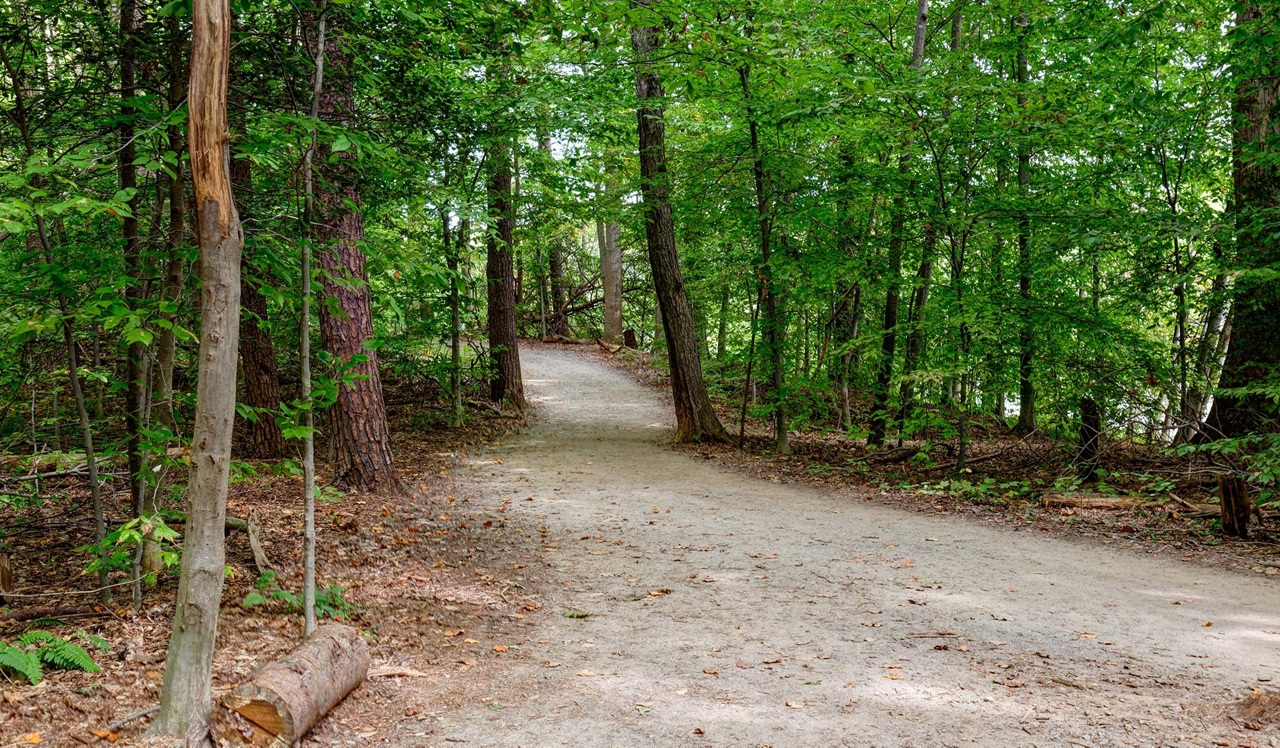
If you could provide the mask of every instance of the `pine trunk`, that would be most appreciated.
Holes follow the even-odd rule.
[[[319,305],[321,334],[325,350],[354,377],[344,377],[329,415],[334,443],[334,485],[341,490],[395,494],[403,488],[394,466],[384,396],[379,372],[377,351],[368,347],[374,336],[370,293],[364,255],[359,246],[364,237],[359,176],[352,153],[346,152],[315,159],[320,172],[315,233],[324,303]],[[332,17],[326,45],[328,73],[319,100],[319,118],[326,122],[351,126],[354,107],[354,84],[350,68],[351,62],[341,45],[342,33]],[[360,363],[349,363],[357,356],[365,357]]]

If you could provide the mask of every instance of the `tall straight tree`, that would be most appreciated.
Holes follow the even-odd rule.
[[[140,306],[143,300],[143,272],[137,215],[140,205],[137,189],[137,155],[134,120],[138,113],[133,100],[137,95],[137,42],[135,38],[138,11],[137,0],[121,0],[119,10],[121,107],[120,111],[118,165],[120,191],[134,191],[129,203],[130,212],[122,219],[124,265],[129,278],[127,295],[132,307]],[[142,513],[146,489],[144,457],[142,447],[142,430],[144,426],[146,401],[145,347],[141,340],[134,340],[127,345],[125,385],[126,406],[125,419],[128,455],[127,460],[134,513]]]
[[[518,411],[523,411],[527,405],[523,389],[515,317],[516,289],[512,248],[514,244],[515,215],[513,201],[510,146],[502,135],[494,134],[495,140],[487,147],[486,156],[489,229],[486,240],[486,278],[489,352],[493,365],[490,393],[492,401],[506,404]]]
[[[1032,264],[1030,241],[1031,227],[1029,213],[1025,204],[1029,197],[1030,165],[1031,150],[1024,130],[1022,142],[1018,145],[1018,161],[1017,176],[1020,199],[1023,203],[1018,214],[1018,248],[1019,296],[1018,305],[1020,320],[1019,345],[1019,416],[1014,427],[1015,433],[1028,434],[1037,429],[1036,394],[1032,379],[1035,336],[1031,318]],[[1026,90],[1029,80],[1027,45],[1028,18],[1026,12],[1022,10],[1015,21],[1018,32],[1017,69],[1017,91],[1018,117],[1024,116],[1028,100]]]
[[[606,219],[596,219],[597,240],[600,254],[603,301],[603,338],[607,343],[616,344],[621,343],[623,332],[622,309],[622,276],[623,272],[620,239],[620,226],[616,219],[611,216]],[[614,193],[612,180],[606,178],[604,193],[606,199]]]
[[[324,300],[320,305],[320,324],[325,350],[354,376],[344,376],[330,413],[335,443],[334,485],[345,490],[393,493],[403,488],[393,463],[388,422],[376,351],[370,345],[374,335],[366,259],[360,245],[364,239],[359,171],[352,151],[330,151],[329,157],[317,160],[318,195],[314,228],[321,269],[321,283]],[[344,45],[340,13],[332,8],[326,44],[326,75],[319,99],[318,117],[331,126],[350,127],[355,121],[355,91],[351,57]]]
[[[894,197],[886,273],[888,280],[883,318],[881,353],[873,395],[872,413],[867,442],[868,446],[883,444],[892,419],[889,414],[893,366],[897,346],[900,297],[902,252],[906,219],[906,197],[900,193]],[[929,0],[917,0],[917,4],[910,67],[917,75],[921,70],[928,28]],[[904,178],[910,174],[913,142],[908,137],[899,156],[899,172]],[[906,192],[914,192],[914,180],[907,179]]]
[[[228,0],[193,0],[193,34],[188,105],[190,161],[197,217],[197,234],[200,246],[201,324],[196,405],[191,452],[191,467],[187,495],[187,518],[178,591],[159,710],[151,731],[181,736],[189,746],[206,742],[211,702],[211,672],[225,568],[224,530],[236,397],[238,325],[240,294],[240,265],[243,237],[233,197],[229,169],[229,135],[226,111],[232,17]]]
[[[677,424],[675,438],[679,442],[707,441],[728,442],[728,437],[711,404],[700,363],[694,316],[681,271],[669,196],[670,188],[665,149],[665,117],[663,85],[651,58],[658,45],[659,27],[638,27],[631,31],[632,47],[636,57],[635,87],[639,105],[637,110],[641,187],[648,252],[658,303],[655,313],[660,313],[666,340]],[[632,8],[648,8],[651,0],[632,0]]]

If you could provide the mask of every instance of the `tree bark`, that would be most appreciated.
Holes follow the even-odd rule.
[[[300,647],[283,659],[266,664],[249,680],[223,696],[215,710],[212,733],[216,744],[222,748],[289,748],[296,745],[314,725],[366,679],[370,663],[368,645],[357,630],[348,626],[328,624],[318,628]]]
[[[620,226],[616,220],[597,220],[597,236],[601,260],[601,273],[604,303],[603,310],[603,337],[606,343],[616,345],[621,341],[623,333],[622,306],[622,259],[620,243]],[[611,194],[613,185],[606,181],[606,195]]]
[[[1277,44],[1273,41],[1280,26],[1276,3],[1252,3],[1239,13],[1235,67],[1243,73],[1236,90],[1233,148],[1233,184],[1237,254],[1236,265],[1245,271],[1280,266],[1280,244],[1275,238],[1276,215],[1280,207],[1280,169],[1276,155],[1280,118],[1274,113],[1280,100],[1280,78],[1273,70]],[[1276,321],[1280,319],[1280,283],[1273,278],[1240,276],[1235,289],[1230,341],[1219,384],[1221,388],[1239,388],[1257,384],[1280,371],[1280,339],[1276,332]],[[1276,429],[1276,408],[1260,393],[1244,395],[1224,393],[1217,395],[1207,427],[1210,437],[1237,437]]]
[[[1102,427],[1101,413],[1098,403],[1090,397],[1082,397],[1080,401],[1081,420],[1079,432],[1079,451],[1077,461],[1078,476],[1083,484],[1096,480],[1100,456],[1101,425]]]
[[[638,64],[635,77],[637,97],[641,102],[637,112],[642,195],[648,252],[658,302],[663,318],[677,424],[675,438],[679,442],[707,441],[728,442],[728,436],[715,413],[708,395],[699,359],[694,317],[681,272],[669,197],[669,177],[666,166],[664,109],[662,105],[664,94],[660,78],[649,59],[657,44],[659,29],[653,26],[632,29],[631,40]],[[651,0],[632,0],[633,7],[646,7]]]
[[[274,417],[280,408],[281,398],[276,355],[271,334],[261,324],[267,320],[267,300],[252,279],[252,258],[244,252],[241,270],[241,287],[242,313],[240,319],[240,352],[246,404],[254,409],[256,418],[249,423],[251,446],[247,453],[256,459],[279,459],[285,457],[286,447],[282,432]],[[251,163],[248,158],[234,159],[231,169],[234,188],[241,196],[250,192],[252,181]],[[248,213],[241,211],[242,222]]]
[[[527,406],[523,389],[515,314],[515,288],[513,254],[515,219],[512,198],[512,175],[509,146],[505,141],[492,144],[485,157],[488,171],[487,187],[489,203],[488,212],[490,225],[486,241],[487,312],[489,351],[494,370],[490,386],[490,397],[494,402],[505,403],[521,413]]]
[[[231,16],[228,0],[194,0],[189,113],[190,159],[197,211],[202,291],[199,366],[187,502],[187,518],[179,584],[160,703],[152,732],[179,735],[189,744],[204,744],[207,739],[210,709],[211,672],[225,568],[224,525],[235,408],[241,251],[243,239],[233,198],[229,172],[229,137],[226,112]]]
[[[349,151],[316,160],[318,175],[315,233],[321,272],[321,289],[326,302],[319,305],[321,334],[326,351],[354,377],[344,377],[329,415],[334,439],[334,485],[341,490],[394,494],[404,489],[394,466],[383,390],[379,374],[377,351],[368,347],[374,336],[370,292],[364,255],[359,246],[364,237],[359,174]],[[355,96],[350,57],[342,46],[343,36],[335,18],[330,18],[325,52],[328,70],[319,98],[319,118],[344,128],[353,125]],[[356,356],[363,356],[361,363],[351,363]]]

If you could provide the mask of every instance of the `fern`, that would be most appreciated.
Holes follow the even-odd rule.
[[[31,685],[37,685],[42,677],[42,669],[40,661],[36,656],[0,641],[0,669],[16,672],[27,680]]]
[[[93,673],[100,672],[100,668],[81,646],[43,630],[35,630],[22,635],[17,641],[18,646],[31,650],[31,655],[55,669],[76,670]]]

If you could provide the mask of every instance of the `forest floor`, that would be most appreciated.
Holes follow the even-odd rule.
[[[524,434],[504,435],[516,423],[492,418],[463,431],[427,427],[421,411],[393,411],[397,457],[411,492],[402,498],[351,496],[321,507],[321,580],[344,587],[349,617],[371,640],[375,668],[410,673],[372,678],[307,737],[307,746],[594,745],[827,746],[1280,745],[1277,711],[1266,696],[1280,679],[1280,587],[1268,576],[1222,569],[1215,556],[1153,553],[1147,534],[1118,531],[1083,540],[1023,519],[1001,523],[944,499],[917,496],[913,505],[863,484],[806,485],[765,458],[670,447],[670,403],[653,389],[583,353],[535,345],[521,351],[526,385],[535,408]],[[113,643],[102,674],[51,672],[38,688],[1,683],[0,746],[108,744],[110,722],[156,703],[172,604],[167,581],[135,615],[117,605],[67,617],[59,633],[85,628]],[[279,605],[242,608],[256,575],[242,536],[227,542],[234,575],[226,590],[215,671],[215,691],[224,690],[297,640],[302,620]],[[66,590],[93,586],[64,570],[84,562],[69,550],[84,543],[84,523],[53,529],[57,517],[32,517],[11,532],[17,590],[58,590],[40,604],[67,604]],[[297,590],[301,500],[296,479],[279,477],[233,485],[231,513],[256,512],[283,587]],[[116,733],[119,744],[130,744],[147,722],[140,718]],[[0,623],[0,637],[9,640],[29,623]],[[1264,699],[1254,711],[1241,710],[1244,698]]]

